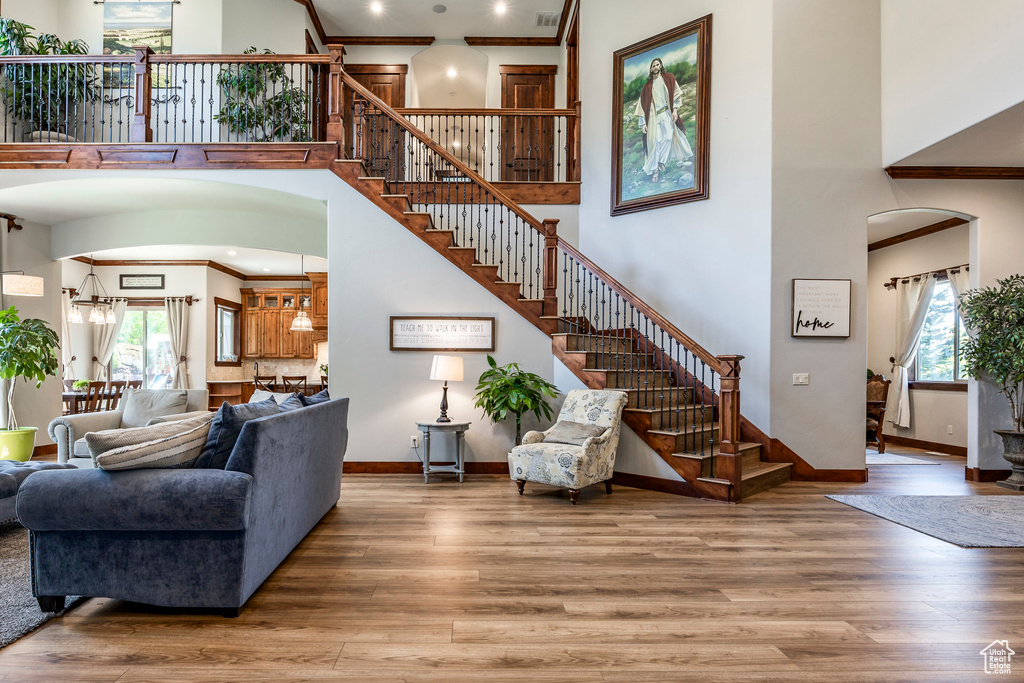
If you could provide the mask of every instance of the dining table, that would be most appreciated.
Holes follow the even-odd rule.
[[[66,408],[65,414],[69,414],[73,415],[83,411],[86,398],[86,392],[73,391],[62,391],[62,399]],[[104,391],[99,393],[101,394],[101,403],[107,402],[107,395],[110,391]]]

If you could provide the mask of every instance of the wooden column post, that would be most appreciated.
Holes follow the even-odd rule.
[[[342,158],[348,158],[345,132],[344,91],[344,83],[343,78],[345,49],[343,45],[337,44],[328,45],[330,57],[328,84],[327,141],[338,142]]]
[[[546,316],[558,316],[558,298],[557,294],[558,282],[558,242],[557,229],[558,219],[545,219],[543,223],[545,242],[543,262],[543,307],[542,314]]]
[[[153,142],[153,132],[150,124],[151,120],[151,94],[152,90],[150,64],[149,58],[153,53],[148,45],[133,46],[135,53],[134,57],[135,75],[135,106],[130,138],[131,142]]]
[[[742,459],[739,451],[740,439],[740,361],[745,357],[740,355],[725,355],[717,357],[721,364],[719,415],[720,428],[718,461],[715,473],[716,478],[728,480],[732,483],[732,501],[737,502],[742,498]]]
[[[572,172],[571,181],[581,181],[581,101],[576,101],[574,105],[575,113],[573,132],[573,142],[572,146],[573,152],[573,157],[571,166]]]

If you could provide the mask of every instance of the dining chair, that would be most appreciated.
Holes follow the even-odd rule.
[[[329,384],[327,375],[320,375],[320,382],[319,391],[323,391],[328,389]]]
[[[105,409],[105,404],[107,400],[107,382],[103,381],[90,381],[85,389],[85,396],[83,408],[80,412],[88,413],[95,412],[99,412]]]
[[[291,393],[291,392],[306,393],[307,383],[307,379],[305,375],[293,376],[283,375],[282,379],[285,391]]]
[[[111,381],[109,388],[106,406],[106,410],[115,410],[119,404],[127,385],[127,381]]]
[[[127,382],[126,389],[141,389],[144,382],[140,379],[136,380],[132,380]]]
[[[255,384],[257,389],[276,393],[277,385],[277,375],[256,375],[254,378]]]

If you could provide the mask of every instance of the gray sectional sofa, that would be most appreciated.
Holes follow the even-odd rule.
[[[219,609],[232,616],[339,499],[343,460],[348,438],[348,398],[342,398],[245,422],[225,469],[153,469],[110,472],[92,469],[37,472],[25,480],[17,499],[18,518],[31,532],[32,588],[44,612],[62,609],[66,594],[129,600],[162,606]]]

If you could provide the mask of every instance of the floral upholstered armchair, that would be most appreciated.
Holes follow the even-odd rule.
[[[627,401],[627,395],[620,391],[587,390],[570,390],[554,427],[544,432],[530,431],[524,436],[522,445],[514,447],[508,456],[511,479],[515,480],[522,496],[526,481],[568,488],[572,504],[576,504],[580,488],[604,481],[607,493],[611,492],[611,480],[621,426],[621,416]]]

